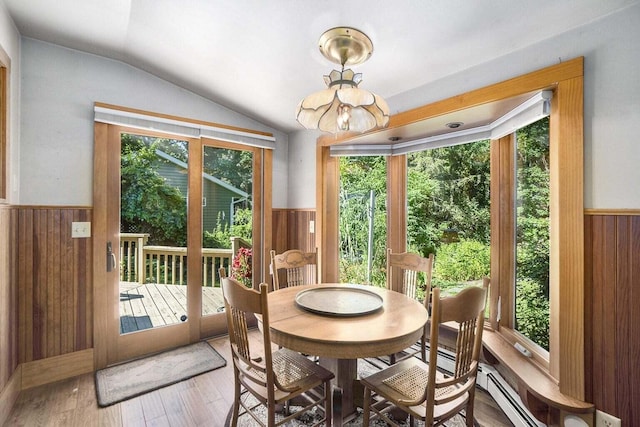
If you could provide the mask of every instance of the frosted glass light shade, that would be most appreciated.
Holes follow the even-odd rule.
[[[345,70],[341,72],[334,70],[329,76],[325,76],[328,88],[314,93],[306,97],[297,105],[296,120],[307,129],[319,129],[326,132],[335,133],[343,131],[364,132],[377,127],[387,127],[389,120],[389,107],[383,98],[371,92],[358,88],[357,85],[361,78],[361,74],[355,74],[350,70]],[[350,107],[348,120],[344,121],[344,106]]]

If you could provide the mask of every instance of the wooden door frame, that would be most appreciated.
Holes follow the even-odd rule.
[[[106,246],[108,241],[117,242],[119,231],[108,230],[107,219],[119,215],[119,183],[109,179],[109,171],[120,166],[119,142],[122,132],[184,140],[189,143],[189,153],[188,236],[187,251],[193,254],[201,253],[202,239],[202,210],[200,201],[202,196],[202,147],[212,140],[216,146],[238,149],[238,144],[203,138],[187,138],[96,122],[94,126],[94,174],[93,197],[94,214],[93,225],[94,319],[94,356],[95,368],[99,369],[118,361],[134,358],[146,353],[151,353],[197,341],[203,338],[226,333],[226,321],[224,316],[201,316],[202,299],[201,292],[195,292],[193,288],[188,288],[188,317],[192,321],[151,330],[140,333],[121,335],[114,325],[119,323],[118,300],[120,291],[110,284],[118,270],[106,273]],[[262,248],[253,255],[254,285],[267,280],[268,274],[264,263],[270,249],[271,223],[272,151],[268,149],[251,147],[254,154],[253,171],[254,234],[253,245]],[[196,256],[188,259],[188,269],[194,282],[201,283],[200,259]],[[117,203],[113,201],[114,195],[118,198]]]
[[[169,348],[187,344],[193,341],[193,324],[197,322],[188,322],[122,335],[118,326],[120,321],[119,306],[119,287],[111,285],[115,281],[119,281],[119,269],[115,268],[110,272],[106,272],[107,260],[106,247],[108,242],[119,242],[119,228],[110,227],[109,218],[120,218],[120,180],[113,179],[113,174],[120,169],[120,142],[122,133],[175,138],[176,136],[100,123],[94,123],[94,188],[93,250],[94,304],[94,356],[95,368],[99,369],[112,364]],[[191,315],[193,295],[188,295],[189,314]],[[190,147],[199,141],[187,138],[179,138],[188,142]],[[118,250],[114,247],[114,253],[119,254]]]

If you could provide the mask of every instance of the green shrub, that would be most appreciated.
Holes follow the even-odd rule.
[[[461,240],[460,242],[443,245],[438,250],[434,267],[434,278],[442,282],[464,282],[479,279],[490,275],[490,250],[489,246],[478,241],[472,240]]]
[[[518,281],[517,285],[516,306],[516,329],[524,335],[543,348],[549,351],[549,302],[545,295],[545,290],[543,286],[533,280],[527,278]]]
[[[231,237],[240,237],[250,242],[252,241],[252,211],[249,209],[238,209],[235,214],[234,223],[231,227],[225,222],[222,219],[221,213],[219,213],[216,223],[216,227],[211,231],[204,231],[203,236],[203,247],[210,248],[231,248]]]

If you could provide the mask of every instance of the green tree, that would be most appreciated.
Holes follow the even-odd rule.
[[[431,241],[423,243],[425,249],[437,249],[440,245],[439,238],[445,229],[453,228],[459,231],[465,238],[480,241],[488,244],[490,237],[490,158],[489,141],[479,141],[472,143],[423,151],[409,155],[408,164],[410,174],[416,174],[415,182],[430,182],[431,193],[424,194],[422,206],[418,203],[409,204],[410,215],[422,216],[434,225],[437,231],[430,233]],[[420,236],[420,230],[408,228],[408,236]],[[420,213],[412,212],[415,208]]]
[[[345,157],[340,159],[340,244],[341,280],[358,283],[367,283],[368,253],[368,242],[370,202],[370,193],[374,192],[373,259],[370,282],[382,286],[385,282],[386,254],[386,158],[377,156],[369,157]]]
[[[252,191],[253,152],[249,151],[212,147],[205,147],[204,153],[203,166],[205,172],[222,180],[244,191],[250,195]]]
[[[542,347],[548,350],[549,340],[549,223],[549,131],[549,119],[545,118],[518,130],[516,134],[517,144],[517,170],[516,249],[516,305],[515,309],[516,329]]]
[[[532,278],[541,285],[544,294],[548,297],[549,279],[549,150],[548,117],[521,129],[517,133],[518,156],[517,203],[517,230],[516,235],[518,276]]]
[[[438,261],[435,265],[434,274],[438,278],[440,282],[463,282],[476,280],[490,275],[490,247],[484,243],[473,240],[463,240],[458,243],[445,245],[442,245],[438,253]]]
[[[425,256],[431,253],[435,253],[442,231],[439,223],[432,220],[432,214],[434,203],[434,194],[438,185],[434,180],[427,177],[424,172],[416,168],[412,167],[410,162],[408,170],[407,205],[408,206],[407,219],[407,240],[408,249]]]
[[[157,171],[159,162],[164,161],[155,154],[161,142],[154,138],[144,138],[133,135],[123,134],[121,142],[121,231],[132,233],[149,233],[149,244],[159,245],[180,246],[186,246],[186,199],[179,189],[166,184],[165,180]],[[181,141],[177,141],[178,145],[185,143]]]

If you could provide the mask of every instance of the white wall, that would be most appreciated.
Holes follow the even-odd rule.
[[[22,38],[21,144],[20,205],[57,205],[92,206],[93,146],[93,102],[100,102],[263,131],[272,132],[276,138],[273,178],[274,188],[287,188],[286,163],[288,136],[284,134],[147,73],[120,62],[33,40]],[[273,207],[283,207],[287,205],[286,191],[273,193]]]
[[[198,96],[122,63],[26,39],[22,41],[22,65],[17,60],[17,37],[12,25],[1,23],[0,42],[12,58],[12,123],[18,119],[16,69],[16,61],[22,70],[22,135],[17,139],[18,125],[11,124],[11,170],[20,176],[20,204],[50,204],[91,205],[92,149],[92,104],[97,101],[274,132],[278,141],[274,159],[273,207],[311,208],[315,205],[315,160],[315,132],[301,130],[288,137]],[[585,26],[409,92],[388,98],[392,112],[402,111],[452,96],[580,56],[585,56],[585,208],[640,208],[640,193],[634,189],[640,180],[640,168],[636,165],[640,159],[640,80],[636,77],[640,64],[640,3]],[[1,9],[0,20],[8,21],[7,13]]]
[[[584,118],[585,178],[584,186],[585,208],[613,209],[640,208],[640,193],[637,189],[640,181],[640,33],[640,3],[583,27],[569,31],[564,34],[405,93],[387,99],[393,114],[482,87],[580,56],[585,56]],[[308,193],[307,181],[313,172],[308,167],[289,168],[289,203],[301,203],[290,207],[315,207],[315,202]],[[291,162],[315,159],[315,140],[312,134],[299,132],[291,141],[289,157]]]
[[[6,169],[7,167],[7,202],[14,203],[19,199],[20,147],[20,56],[20,37],[18,32],[13,23],[3,2],[0,2],[0,46],[9,57],[11,64],[9,84],[8,129],[8,151]]]
[[[314,209],[316,202],[316,140],[323,133],[319,131],[301,130],[289,135],[289,161],[288,168],[289,182],[288,207],[298,209]]]

